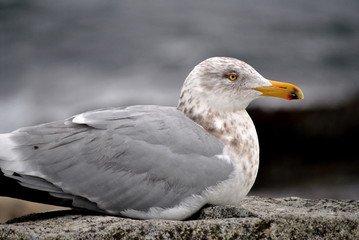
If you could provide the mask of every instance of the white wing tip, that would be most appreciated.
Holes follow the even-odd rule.
[[[73,123],[78,124],[86,124],[86,121],[84,116],[82,115],[84,114],[78,114],[80,115],[76,115],[72,120]]]

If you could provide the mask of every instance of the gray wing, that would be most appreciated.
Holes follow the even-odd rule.
[[[222,154],[223,144],[209,134],[201,127],[186,117],[176,109],[171,107],[147,106],[132,106],[134,107],[104,109],[81,114],[61,122],[50,123],[32,127],[22,128],[10,134],[11,140],[15,143],[14,151],[16,158],[9,161],[0,161],[0,167],[6,175],[17,179],[24,186],[48,192],[55,197],[72,200],[73,206],[102,212],[117,213],[127,209],[131,209],[145,211],[152,207],[159,207],[164,208],[173,207],[185,198],[195,194],[199,194],[208,187],[212,186],[228,178],[233,169],[231,164],[219,159],[215,155]]]

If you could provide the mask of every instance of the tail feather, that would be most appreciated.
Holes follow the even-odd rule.
[[[1,163],[1,161],[11,161],[16,159],[17,158],[16,153],[14,150],[16,146],[16,145],[11,139],[11,134],[13,133],[7,133],[5,134],[0,134],[0,165]],[[0,166],[1,168],[1,165]]]
[[[0,134],[0,168],[2,172],[9,176],[13,174],[14,173],[27,173],[27,174],[31,173],[31,168],[27,163],[26,161],[23,161],[23,158],[20,153],[21,152],[16,149],[20,147],[19,146],[16,142],[12,140],[12,137],[18,133],[16,131],[12,133]]]
[[[69,193],[62,192],[62,189],[54,185],[40,176],[43,175],[32,169],[33,167],[26,161],[26,157],[20,155],[16,149],[23,146],[18,145],[12,138],[13,134],[17,137],[22,136],[16,131],[12,133],[0,134],[0,196],[10,197],[35,202],[74,208],[85,206],[90,209],[92,208],[97,209],[95,204],[83,198],[74,196]]]
[[[49,194],[46,190],[50,190],[54,191],[55,187],[50,183],[46,184],[42,179],[40,180],[35,177],[29,177],[20,175],[23,170],[25,170],[25,165],[22,164],[21,158],[16,152],[16,143],[11,139],[12,133],[7,133],[5,134],[0,134],[0,196],[4,196],[16,198],[36,202],[51,204],[70,206],[70,203],[63,202],[63,200],[54,197]],[[20,180],[24,178],[40,190],[33,189],[34,187],[30,188],[26,187]]]

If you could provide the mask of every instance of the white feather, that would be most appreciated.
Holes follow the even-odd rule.
[[[121,212],[122,215],[133,218],[146,219],[163,219],[178,220],[182,220],[187,218],[204,206],[208,201],[205,197],[198,195],[193,195],[187,198],[186,198],[177,205],[171,208],[163,209],[165,208],[153,207],[146,211],[139,211],[130,209]]]
[[[2,161],[15,161],[19,159],[19,155],[14,151],[14,147],[15,149],[16,147],[15,141],[11,140],[11,134],[13,133],[8,133],[6,134],[0,134],[0,165]]]
[[[72,120],[73,123],[78,124],[86,124],[86,120],[83,114],[78,114],[80,115],[76,115]]]
[[[11,136],[17,132],[15,131],[14,133],[0,134],[0,168],[2,172],[6,175],[10,177],[15,172],[19,174],[25,174],[30,176],[34,176],[41,177],[42,174],[35,170],[28,161],[23,161],[24,157],[20,153],[20,151],[17,151],[18,145],[16,142],[11,139]]]

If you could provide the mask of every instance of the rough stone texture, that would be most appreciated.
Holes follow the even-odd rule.
[[[359,239],[359,201],[347,200],[309,200],[297,198],[270,199],[255,197],[248,197],[238,206],[212,206],[202,209],[192,220],[182,221],[154,220],[137,220],[108,216],[97,215],[72,211],[60,211],[29,215],[0,225],[0,239],[44,239],[48,240],[61,239],[190,239],[296,239]]]

